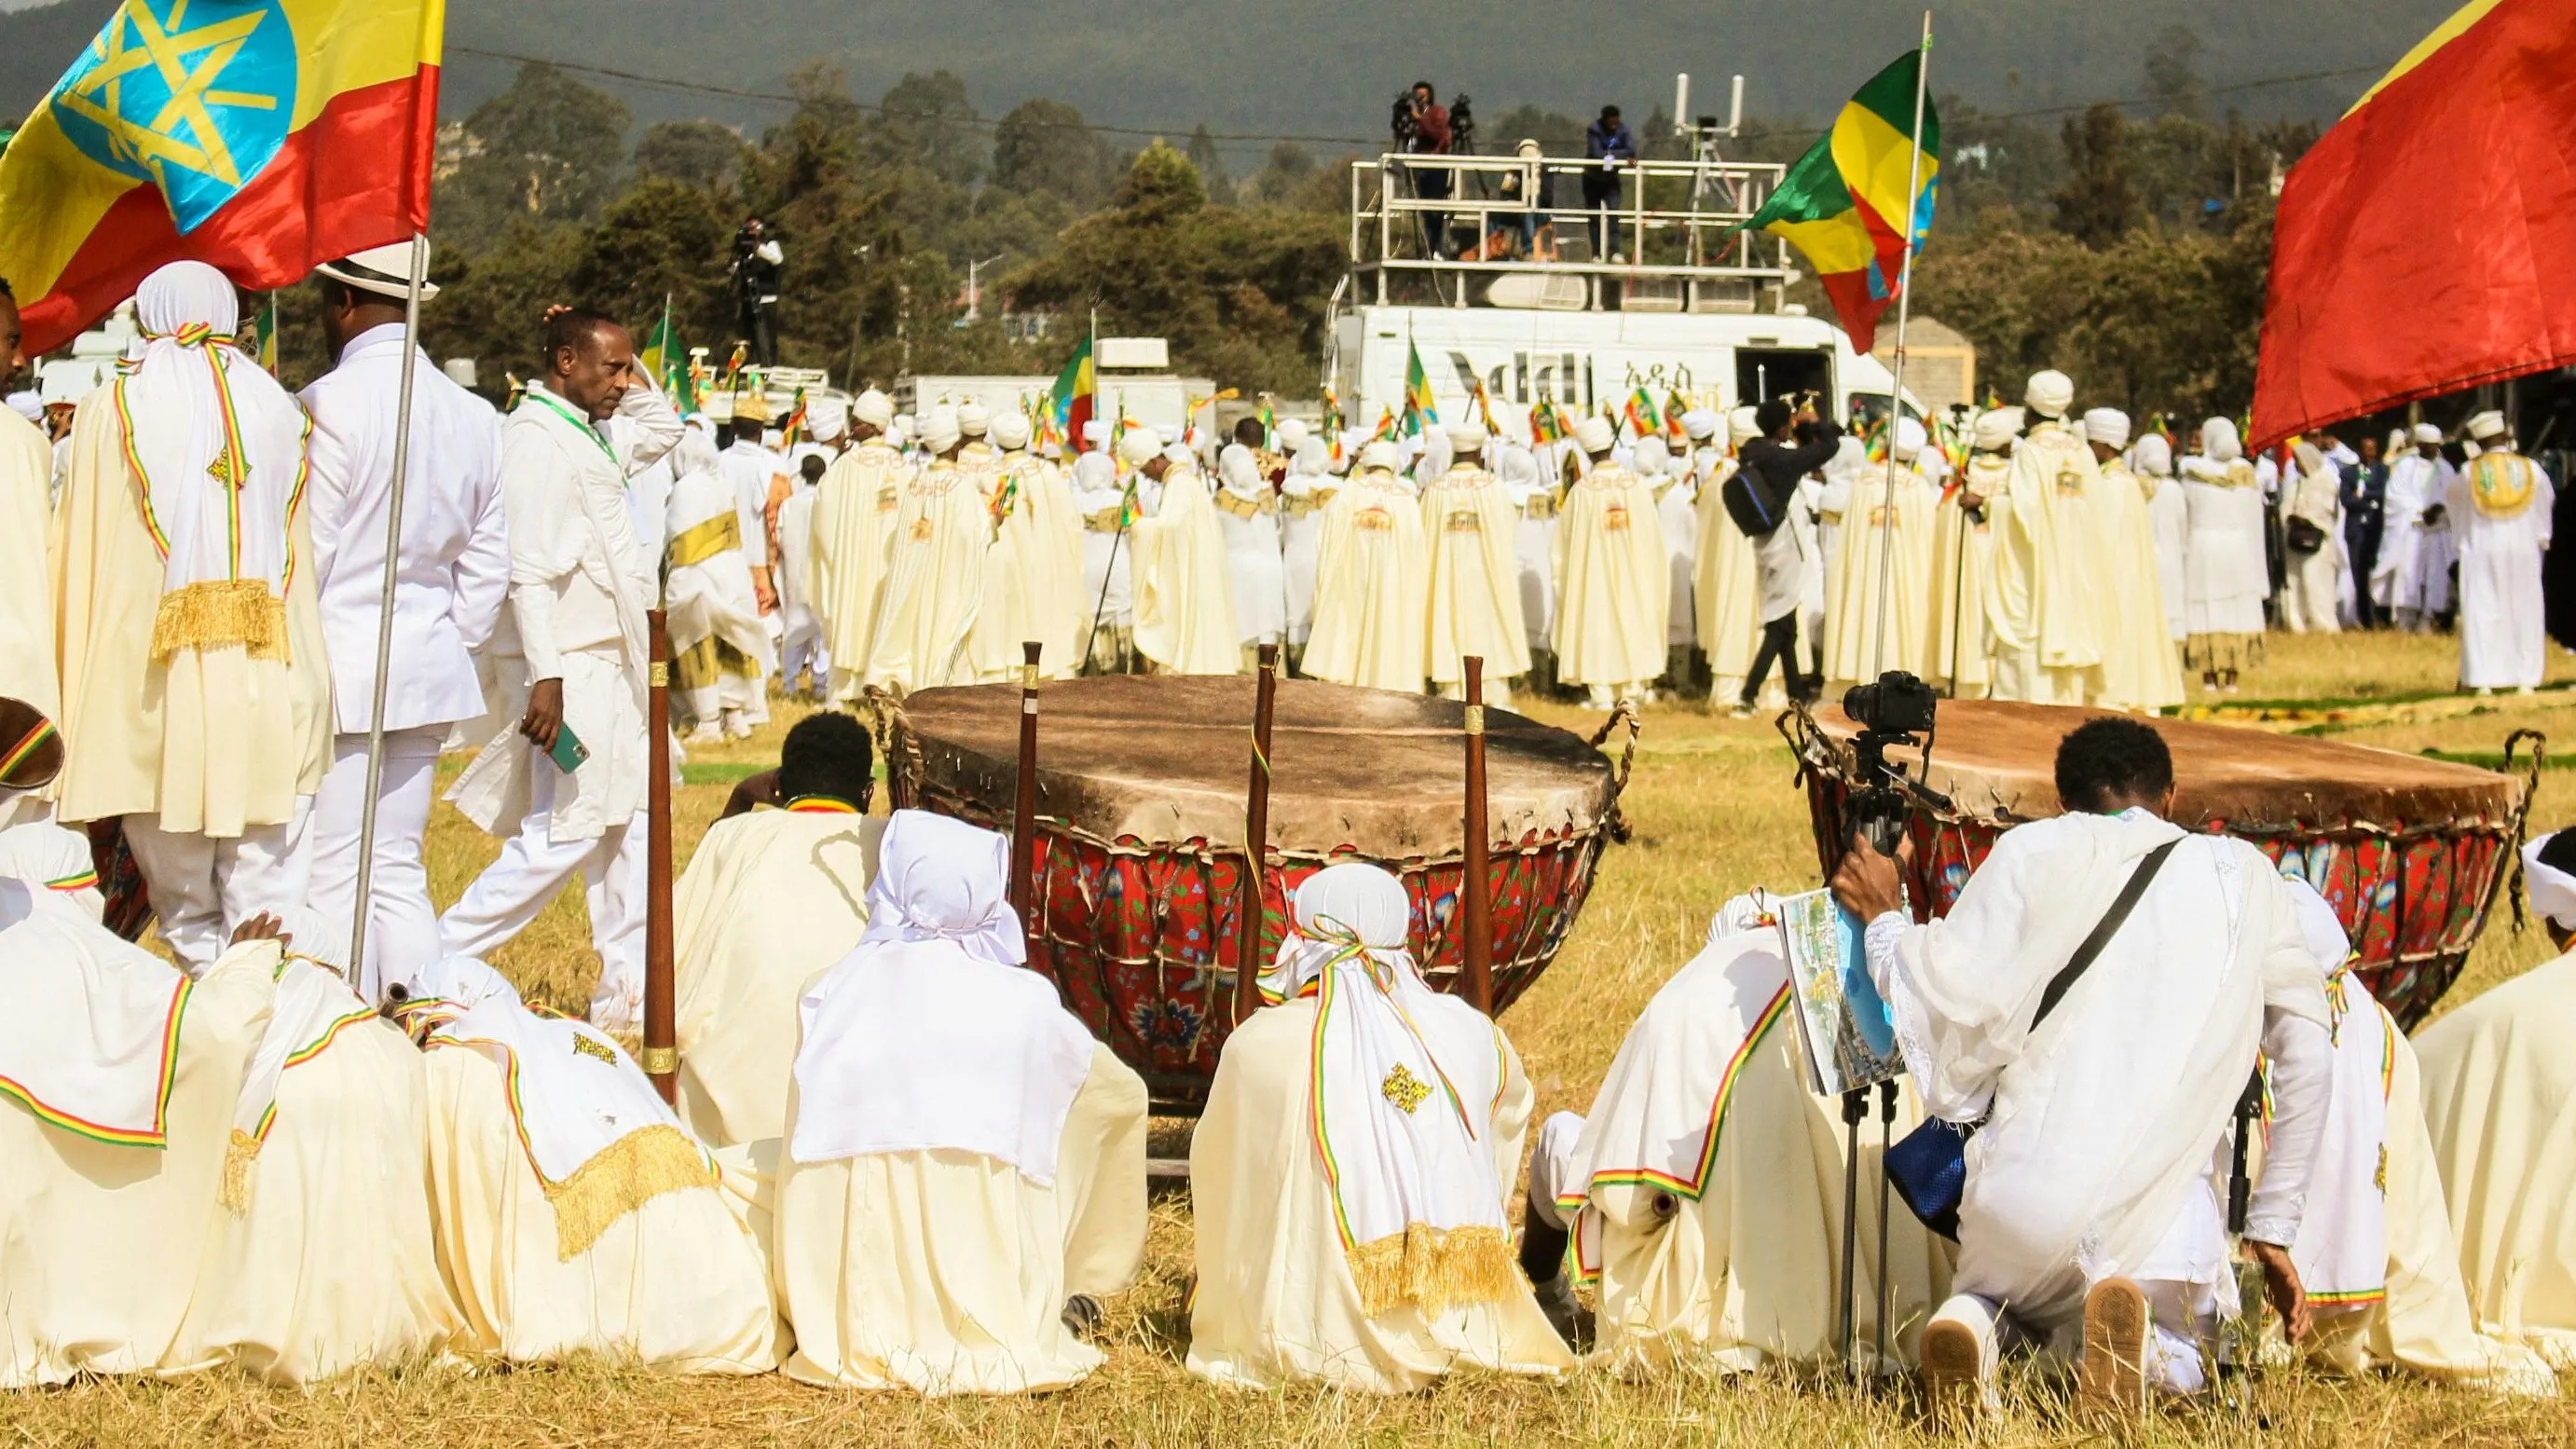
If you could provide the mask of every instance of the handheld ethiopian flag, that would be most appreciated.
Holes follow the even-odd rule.
[[[1926,51],[1917,47],[1879,72],[1847,103],[1831,128],[1789,169],[1771,197],[1742,227],[1761,229],[1792,242],[1814,268],[1856,352],[1871,352],[1877,321],[1898,293],[1907,241],[1906,218],[1918,250],[1933,218],[1940,146],[1938,116],[1928,97],[1919,95]],[[1913,122],[1919,98],[1922,123],[1918,169]],[[1919,175],[1919,185],[1908,195],[1909,179]]]
[[[1085,426],[1095,416],[1097,408],[1097,380],[1092,341],[1087,337],[1058,375],[1050,390],[1053,415],[1070,446],[1078,453],[1086,447],[1083,437]]]
[[[129,296],[152,270],[180,258],[208,261],[246,289],[274,289],[297,283],[318,263],[408,239],[428,226],[445,0],[124,0],[0,155],[0,269],[21,296],[26,348],[32,355],[57,348]]]
[[[1439,420],[1427,373],[1417,348],[1408,339],[1408,358],[1404,398],[1403,431],[1406,436],[1419,435],[1426,427],[1438,425]]]

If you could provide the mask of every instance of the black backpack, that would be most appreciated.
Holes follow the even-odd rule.
[[[1774,498],[1761,487],[1757,471],[1748,465],[1740,467],[1721,484],[1721,500],[1729,516],[1741,532],[1749,538],[1760,538],[1773,532],[1786,520],[1789,494]]]

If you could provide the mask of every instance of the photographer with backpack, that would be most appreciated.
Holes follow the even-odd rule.
[[[1844,430],[1816,413],[1810,398],[1793,405],[1787,398],[1762,402],[1755,416],[1761,435],[1741,448],[1739,469],[1722,485],[1722,500],[1735,524],[1755,545],[1763,626],[1762,638],[1733,714],[1747,718],[1775,660],[1783,667],[1793,699],[1813,700],[1822,681],[1799,673],[1796,624],[1810,548],[1790,516],[1800,480],[1836,456]]]

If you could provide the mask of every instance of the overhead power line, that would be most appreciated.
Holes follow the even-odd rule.
[[[518,64],[540,64],[564,71],[676,91],[794,106],[809,99],[789,93],[728,86],[480,47],[450,43],[447,52]],[[2212,96],[2383,72],[2386,65],[2370,64],[2282,74],[2202,87],[2200,93]],[[1219,143],[1291,143],[1368,148],[1384,147],[1387,137],[1294,133],[1209,132],[1210,139]],[[1983,120],[2016,120],[2077,113],[2105,104],[2123,109],[2172,103],[2169,97],[2135,97],[2064,103],[1999,112],[1980,112]],[[1081,121],[1042,121],[1033,125],[1080,129],[1106,134],[1150,138],[1191,137],[1199,127],[1131,127]],[[1000,118],[900,109],[842,98],[861,113],[934,119],[985,130],[997,130]],[[1762,140],[1815,134],[1813,126],[1746,129],[1736,140]]]

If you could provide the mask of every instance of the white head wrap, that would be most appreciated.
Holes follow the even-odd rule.
[[[137,317],[146,341],[139,361],[119,364],[114,406],[133,425],[130,446],[148,530],[163,558],[163,601],[153,632],[153,657],[163,661],[179,650],[242,646],[255,658],[285,659],[288,646],[283,595],[290,559],[288,530],[305,485],[307,415],[273,378],[231,344],[239,313],[233,285],[221,272],[199,261],[167,263],[143,280],[136,297]]]
[[[1022,926],[1006,899],[1009,845],[1004,836],[926,812],[902,809],[892,817],[882,841],[880,871],[869,887],[869,924],[855,949],[808,990],[799,1004],[804,1035],[794,1067],[799,1107],[790,1147],[796,1162],[813,1163],[869,1154],[946,1149],[980,1154],[1010,1163],[1037,1183],[1052,1184],[1066,1115],[1094,1060],[1094,1042],[1045,978],[1024,968]]]
[[[1923,423],[1913,418],[1900,418],[1895,427],[1892,448],[1893,455],[1898,462],[1911,462],[1920,455],[1929,438]]]
[[[2442,430],[2435,424],[2428,422],[2420,422],[2413,428],[2412,435],[2415,443],[2439,445],[2443,440]]]
[[[0,878],[13,879],[50,892],[53,898],[76,906],[93,922],[103,917],[104,902],[87,836],[50,821],[29,821],[0,830]]]
[[[1261,477],[1252,450],[1243,444],[1230,443],[1220,452],[1217,471],[1222,486],[1241,497],[1258,498],[1267,488],[1267,481]]]
[[[2102,407],[2089,410],[2084,416],[2084,436],[2088,442],[2102,444],[2116,450],[2127,447],[2131,432],[2131,421],[2125,413],[2117,409]]]
[[[840,397],[823,396],[809,399],[806,408],[807,428],[813,438],[823,442],[833,441],[847,431],[850,411],[849,404]]]
[[[964,439],[957,412],[943,407],[932,412],[922,422],[921,440],[924,447],[934,455],[944,454],[957,447]]]
[[[174,1050],[189,983],[186,975],[95,922],[81,905],[24,877],[0,876],[0,959],[8,962],[9,1008],[0,1014],[0,1072],[19,1099],[42,1115],[74,1118],[106,1130],[92,1134],[151,1148],[166,1145]]]
[[[870,387],[855,398],[850,407],[851,415],[856,421],[876,427],[882,432],[891,427],[895,419],[894,405],[886,393]]]
[[[1597,455],[1610,451],[1617,439],[1610,420],[1595,415],[1582,419],[1576,426],[1575,441],[1586,454]]]
[[[1487,435],[1481,423],[1464,420],[1448,423],[1443,430],[1453,457],[1459,453],[1479,453],[1484,449]]]
[[[2065,415],[2073,400],[2074,388],[2071,378],[2059,371],[2049,368],[2033,375],[2026,386],[2025,401],[2030,410],[2044,418],[2057,419]]]
[[[1365,444],[1358,454],[1357,467],[1361,469],[1372,469],[1393,472],[1400,466],[1401,457],[1395,445],[1382,439]]]
[[[1758,408],[1751,406],[1740,406],[1728,413],[1727,426],[1731,442],[1738,446],[1759,436]]]
[[[1325,477],[1331,470],[1330,449],[1320,437],[1309,435],[1300,440],[1289,463],[1291,475],[1310,478]]]
[[[1693,440],[1705,442],[1715,438],[1721,420],[1716,413],[1703,409],[1695,409],[1684,412],[1682,423],[1686,436]]]
[[[2149,433],[2138,441],[2132,453],[2132,466],[2140,473],[2155,477],[2172,477],[2174,465],[2170,443],[2162,433]]]
[[[2528,841],[2522,852],[2526,889],[2532,910],[2562,929],[2576,930],[2576,876],[2543,861],[2542,853],[2555,837],[2555,833]]]
[[[2224,463],[2241,459],[2243,453],[2235,422],[2223,416],[2213,416],[2205,421],[2201,429],[2201,455],[2215,462]]]
[[[2490,409],[2476,413],[2466,421],[2465,430],[2468,437],[2482,444],[2507,435],[2508,429],[2503,413],[2499,410]]]
[[[1978,415],[1972,425],[1972,443],[1975,448],[1990,451],[1999,451],[2012,441],[2020,428],[2020,416],[2015,409],[1992,409]]]
[[[1086,421],[1081,428],[1081,441],[1090,449],[1096,450],[1106,446],[1109,441],[1109,421],[1095,418]]]
[[[1140,427],[1129,427],[1121,432],[1116,441],[1116,455],[1119,460],[1131,466],[1141,466],[1161,455],[1163,444],[1152,429]]]
[[[1434,1319],[1449,1307],[1498,1299],[1518,1285],[1488,1136],[1498,1080],[1499,1050],[1493,1025],[1464,1002],[1429,989],[1407,948],[1412,911],[1403,884],[1378,866],[1346,863],[1320,870],[1295,890],[1288,931],[1261,988],[1271,1001],[1316,997],[1309,1132],[1333,1193],[1341,1245],[1370,1318],[1410,1303]]]
[[[979,402],[969,402],[955,409],[955,420],[961,436],[969,439],[985,437],[989,431],[992,418],[991,410]]]
[[[1519,488],[1527,487],[1537,482],[1539,470],[1536,456],[1529,448],[1516,444],[1507,444],[1499,449],[1494,460],[1494,467],[1498,481],[1508,486]]]
[[[1634,448],[1633,467],[1641,475],[1650,479],[1663,476],[1671,455],[1662,437],[1650,435],[1639,439]]]
[[[1279,450],[1293,454],[1306,442],[1310,434],[1309,426],[1300,419],[1291,418],[1281,420],[1275,430],[1275,442]]]
[[[1011,410],[995,416],[989,424],[988,435],[994,446],[1006,451],[1015,451],[1025,448],[1030,441],[1031,431],[1029,419],[1023,414]]]

